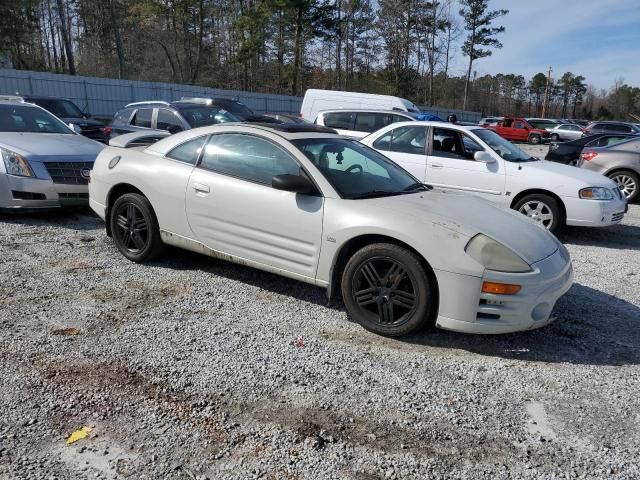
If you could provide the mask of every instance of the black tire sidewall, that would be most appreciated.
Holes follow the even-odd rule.
[[[156,257],[162,244],[160,238],[158,223],[150,203],[145,197],[139,194],[130,193],[120,196],[114,203],[110,213],[110,224],[114,242],[120,253],[128,259],[135,262],[142,262],[150,260]],[[116,222],[116,213],[122,205],[132,203],[139,209],[148,225],[148,230],[149,240],[143,249],[137,253],[132,253],[123,245],[119,241],[119,236],[116,232],[117,227]]]
[[[556,141],[556,142],[560,140],[560,139],[559,135],[555,134],[552,134],[550,138],[552,141]]]
[[[538,134],[534,134],[529,137],[529,143],[533,145],[536,145],[541,143],[541,138]]]
[[[513,207],[514,210],[519,211],[520,207],[526,203],[532,201],[539,201],[545,203],[551,210],[554,216],[553,222],[551,226],[548,230],[555,234],[559,232],[564,227],[564,219],[563,212],[558,201],[549,195],[541,194],[529,194],[521,198]]]
[[[379,243],[364,247],[355,253],[349,260],[342,274],[341,287],[343,302],[350,317],[366,329],[374,333],[392,337],[405,335],[423,329],[429,325],[433,316],[436,299],[432,283],[428,273],[417,256],[405,248],[391,244]],[[374,257],[387,257],[401,263],[415,282],[414,286],[418,299],[416,310],[408,320],[398,326],[389,326],[374,322],[360,312],[360,308],[352,298],[351,291],[355,273],[363,263]]]

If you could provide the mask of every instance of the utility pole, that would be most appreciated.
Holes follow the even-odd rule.
[[[548,106],[550,92],[551,84],[551,79],[552,67],[550,66],[548,70],[548,74],[546,86],[544,96],[544,98],[542,110],[542,118],[546,118],[546,114]]]

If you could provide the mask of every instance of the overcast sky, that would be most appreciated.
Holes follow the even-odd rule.
[[[550,65],[553,69],[552,77],[558,78],[566,71],[585,76],[587,83],[598,88],[609,88],[617,78],[624,78],[625,83],[640,87],[640,0],[490,0],[491,10],[504,8],[509,10],[508,14],[497,21],[496,25],[505,25],[506,32],[498,36],[504,48],[494,51],[492,56],[474,62],[474,69],[480,77],[484,74],[510,73],[521,74],[528,78],[538,72],[545,72]],[[465,57],[458,57],[455,67],[460,75],[464,70]]]

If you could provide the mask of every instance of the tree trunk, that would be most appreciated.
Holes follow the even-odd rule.
[[[116,47],[116,52],[118,60],[118,71],[119,79],[123,79],[126,78],[125,71],[125,63],[124,52],[120,30],[118,26],[114,4],[116,0],[109,0],[111,30],[113,31]]]
[[[472,69],[473,58],[471,53],[470,57],[469,64],[466,76],[465,83],[463,102],[463,110],[466,110],[467,106],[467,102],[469,89],[470,78]]]
[[[76,75],[75,63],[72,48],[72,44],[70,34],[68,27],[67,22],[63,0],[57,0],[57,4],[60,22],[60,26],[69,69],[69,73],[72,75]]]
[[[299,71],[301,70],[300,65],[301,60],[303,19],[303,11],[300,7],[297,12],[295,29],[294,46],[294,64],[291,95],[296,96],[298,91],[298,83]]]

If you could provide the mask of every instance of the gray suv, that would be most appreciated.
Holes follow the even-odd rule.
[[[124,134],[147,129],[164,130],[173,134],[184,130],[221,123],[238,122],[242,120],[221,106],[205,101],[208,99],[193,100],[182,100],[173,102],[155,101],[150,101],[130,103],[116,113],[110,126],[110,138]]]
[[[640,134],[640,127],[637,126],[631,123],[610,121],[596,121],[588,124],[584,129],[583,136],[585,136],[603,133],[604,134]]]

